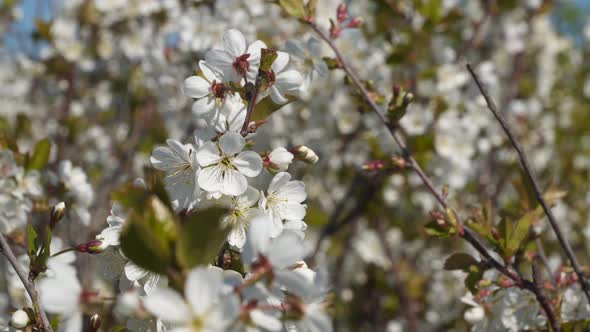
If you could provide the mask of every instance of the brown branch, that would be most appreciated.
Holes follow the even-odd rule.
[[[526,174],[528,179],[532,184],[536,198],[544,211],[555,234],[561,246],[569,260],[579,280],[581,286],[588,302],[590,303],[590,290],[573,251],[568,241],[563,234],[549,206],[545,200],[534,171],[530,165],[522,147],[511,130],[507,122],[502,115],[497,109],[494,102],[488,94],[471,65],[467,63],[467,68],[475,82],[480,92],[486,101],[488,109],[492,112],[494,116],[500,124],[511,144],[518,154],[521,165]]]
[[[20,265],[8,243],[6,239],[2,233],[0,233],[0,253],[2,253],[10,264],[13,267],[26,290],[33,304],[35,311],[37,315],[40,319],[40,327],[43,331],[47,332],[51,332],[53,331],[50,324],[45,312],[41,309],[39,304],[37,291],[32,280],[29,280],[25,272]]]
[[[241,130],[241,134],[244,136],[248,134],[249,128],[250,119],[253,113],[258,95],[262,82],[262,78],[259,71],[254,84],[248,82],[246,85],[248,101],[247,112],[246,117]]]
[[[533,283],[528,284],[528,285],[536,296],[538,301],[541,305],[545,312],[553,332],[557,332],[561,331],[560,321],[555,311],[555,309],[552,303],[545,295],[543,291],[542,279],[538,268],[535,260],[533,260],[532,265],[532,271]]]

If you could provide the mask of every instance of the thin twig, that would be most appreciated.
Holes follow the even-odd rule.
[[[535,194],[537,200],[542,207],[557,238],[561,246],[569,260],[579,280],[581,286],[588,302],[590,303],[590,289],[587,283],[573,251],[568,241],[563,234],[549,206],[544,199],[539,183],[522,147],[512,132],[508,124],[502,115],[497,109],[494,102],[490,97],[480,81],[477,75],[471,65],[467,63],[467,68],[475,82],[480,92],[486,101],[488,109],[492,112],[494,116],[500,124],[511,144],[518,154],[521,165],[526,174],[528,179],[532,184]]]
[[[36,289],[33,282],[31,282],[22,268],[19,263],[3,234],[0,233],[0,252],[3,254],[14,269],[24,286],[32,302],[37,315],[40,317],[41,322],[41,328],[46,332],[51,332],[53,331],[50,324],[48,319],[44,311],[40,308]]]
[[[532,265],[532,269],[533,283],[531,283],[527,286],[534,288],[533,292],[536,296],[538,301],[544,309],[553,332],[561,331],[561,328],[559,318],[556,313],[553,305],[549,299],[545,295],[543,289],[542,280],[539,269],[538,269],[536,260],[533,260]]]
[[[241,130],[241,133],[244,137],[248,133],[250,120],[254,110],[260,87],[262,81],[260,73],[257,74],[253,88],[249,89],[248,94],[248,103],[246,117]]]

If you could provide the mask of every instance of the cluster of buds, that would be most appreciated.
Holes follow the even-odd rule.
[[[393,90],[393,95],[388,105],[388,111],[387,113],[389,118],[392,123],[396,123],[400,121],[402,117],[406,114],[407,108],[412,101],[414,97],[412,93],[405,91],[398,85],[394,83]]]
[[[360,17],[356,17],[350,18],[347,6],[346,4],[340,4],[337,8],[336,18],[336,22],[330,18],[330,35],[332,39],[338,38],[343,30],[349,28],[356,28],[360,27],[363,23],[363,19]]]
[[[386,161],[382,160],[373,160],[368,162],[363,165],[363,170],[368,171],[375,171],[380,170],[384,168],[387,166]]]

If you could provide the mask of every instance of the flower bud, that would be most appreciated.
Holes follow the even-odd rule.
[[[296,159],[303,161],[309,164],[316,164],[319,159],[318,155],[311,149],[306,146],[302,145],[300,145],[291,149],[291,151],[295,156]]]
[[[65,204],[62,200],[62,202],[60,202],[54,206],[51,212],[50,219],[50,229],[53,229],[55,226],[63,217],[65,209]]]
[[[360,17],[355,17],[345,26],[348,28],[357,28],[361,26],[364,22],[362,18]]]
[[[92,254],[96,254],[104,252],[105,249],[109,246],[106,242],[99,240],[93,240],[87,243],[81,244],[79,244],[75,249],[79,252]]]
[[[102,324],[102,320],[100,315],[98,314],[94,314],[90,319],[90,330],[93,331],[98,331]]]
[[[294,157],[292,153],[287,150],[283,147],[278,147],[271,152],[268,156],[269,166],[269,170],[276,172],[286,171],[291,163]]]
[[[18,329],[22,329],[28,326],[30,322],[30,319],[28,313],[21,309],[19,309],[12,314],[10,322],[12,326]]]

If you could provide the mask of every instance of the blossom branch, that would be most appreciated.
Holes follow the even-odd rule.
[[[480,241],[471,229],[464,227],[463,223],[449,207],[443,194],[436,189],[432,181],[422,169],[413,156],[406,144],[402,136],[397,130],[396,126],[390,122],[382,112],[379,107],[365,88],[356,74],[347,63],[338,49],[331,39],[313,22],[307,22],[320,38],[326,42],[332,50],[341,67],[353,82],[360,92],[363,98],[386,126],[393,139],[402,152],[403,156],[431,194],[433,195],[441,207],[455,215],[460,230],[459,235],[468,242],[478,251],[487,264],[500,272],[513,281],[518,287],[526,289],[534,293],[538,300],[543,297],[539,290],[535,287],[531,287],[532,282],[522,278],[506,266],[495,259],[484,245]],[[548,319],[553,319],[550,311],[541,303]]]
[[[522,167],[525,172],[528,179],[532,185],[537,200],[543,209],[556,236],[561,246],[569,260],[578,278],[579,282],[588,301],[590,304],[590,289],[587,283],[574,253],[567,239],[566,239],[544,197],[534,171],[530,165],[522,147],[514,135],[505,119],[497,109],[494,102],[488,94],[471,65],[467,63],[467,68],[475,82],[480,92],[484,98],[489,109],[500,124],[508,138],[512,146],[517,152]]]
[[[50,323],[44,311],[40,307],[37,294],[38,294],[33,281],[28,278],[25,272],[20,265],[17,260],[4,235],[0,233],[0,251],[6,258],[9,263],[13,267],[26,290],[33,304],[36,313],[40,319],[41,329],[46,332],[53,332]]]
[[[255,80],[255,84],[246,84],[247,91],[248,103],[246,116],[240,133],[244,136],[249,132],[249,127],[250,119],[253,113],[258,95],[262,81],[262,77],[259,72]]]

